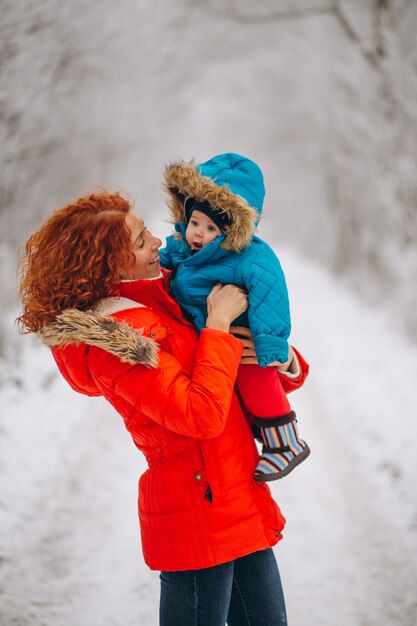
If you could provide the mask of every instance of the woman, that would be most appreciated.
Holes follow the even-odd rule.
[[[104,396],[119,412],[137,447],[144,453],[150,466],[139,481],[139,513],[144,559],[151,569],[161,570],[160,625],[199,624],[206,626],[233,626],[287,623],[279,574],[271,547],[279,541],[285,521],[265,484],[256,484],[252,475],[259,456],[250,431],[234,392],[234,383],[244,344],[230,333],[230,323],[248,307],[245,292],[233,286],[216,287],[209,296],[206,328],[198,335],[169,294],[169,272],[160,269],[158,250],[162,242],[151,234],[121,195],[104,192],[84,197],[54,213],[28,241],[22,264],[21,292],[24,310],[19,320],[28,332],[37,332],[51,350],[62,375],[75,390],[91,396]],[[300,356],[294,356],[289,364],[292,374],[280,374],[286,392],[301,386],[309,369]],[[254,352],[248,341],[246,355]]]

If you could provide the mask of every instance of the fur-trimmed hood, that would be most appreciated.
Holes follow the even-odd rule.
[[[185,221],[184,200],[191,196],[199,201],[207,201],[213,210],[227,214],[230,224],[224,228],[225,238],[221,245],[224,249],[239,252],[246,248],[250,243],[261,215],[265,192],[262,172],[256,163],[245,157],[234,153],[227,153],[216,156],[204,163],[197,165],[193,162],[180,161],[167,166],[165,172],[165,188],[169,196],[169,204],[171,219],[174,224]]]
[[[105,301],[112,301],[104,314],[98,310],[82,311],[74,309],[69,309],[56,316],[55,320],[41,329],[38,333],[40,340],[49,347],[58,347],[73,344],[82,344],[99,347],[119,357],[121,361],[133,364],[139,363],[151,368],[158,367],[158,344],[140,331],[133,328],[126,323],[113,320],[109,315],[118,311],[141,306],[124,298],[109,298]]]

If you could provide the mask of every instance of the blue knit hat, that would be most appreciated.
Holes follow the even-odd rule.
[[[230,218],[224,211],[214,210],[207,201],[198,202],[195,198],[189,197],[184,201],[184,209],[187,226],[194,210],[197,210],[209,217],[218,227],[223,232],[226,225],[230,224]]]

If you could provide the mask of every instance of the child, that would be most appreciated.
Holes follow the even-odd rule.
[[[290,333],[290,314],[285,278],[278,260],[271,247],[253,234],[260,217],[265,193],[262,172],[253,161],[234,153],[227,153],[215,157],[199,166],[182,162],[168,166],[165,174],[166,188],[170,197],[170,207],[177,235],[168,237],[166,248],[160,251],[161,265],[173,270],[171,292],[186,314],[190,316],[199,331],[204,328],[207,315],[206,299],[215,283],[230,283],[243,287],[248,293],[250,306],[246,314],[235,320],[234,325],[249,326],[253,335],[259,366],[240,365],[237,381],[238,390],[245,406],[255,417],[254,422],[259,428],[263,443],[262,455],[255,471],[255,480],[263,482],[278,479],[286,475],[307,457],[310,451],[307,445],[298,435],[295,416],[282,389],[275,367],[267,367],[287,361],[289,350],[287,339]]]

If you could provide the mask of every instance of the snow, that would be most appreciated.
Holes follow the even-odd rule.
[[[290,253],[281,256],[287,275],[293,304],[294,344],[300,346],[313,370],[305,388],[291,398],[299,417],[300,431],[313,450],[310,459],[286,481],[272,484],[273,493],[284,509],[288,522],[285,538],[277,550],[284,580],[291,623],[298,626],[310,623],[368,626],[380,623],[411,626],[417,619],[416,585],[417,581],[417,505],[414,480],[417,473],[417,459],[414,451],[416,404],[413,386],[410,382],[417,367],[417,351],[394,329],[389,327],[386,316],[367,307],[317,266],[306,265]]]
[[[265,217],[273,234],[340,272],[355,289],[375,302],[390,301],[391,317],[417,339],[416,305],[417,193],[415,166],[417,157],[416,2],[280,0],[209,1],[171,0],[133,2],[129,0],[101,0],[87,4],[84,0],[60,1],[3,0],[0,27],[0,80],[2,163],[0,186],[0,230],[6,241],[0,243],[0,264],[14,269],[15,248],[54,210],[99,185],[122,189],[136,197],[143,213],[152,214],[161,203],[162,167],[174,160],[195,158],[199,163],[226,150],[248,155],[259,163],[265,175],[267,194]],[[9,299],[11,281],[0,281],[0,298]],[[298,14],[298,18],[285,19],[285,13]]]
[[[417,349],[394,328],[385,314],[367,306],[320,266],[306,260],[292,249],[279,247],[279,255],[287,276],[292,302],[293,340],[311,364],[311,374],[304,388],[290,398],[298,415],[300,432],[312,449],[310,458],[286,478],[270,486],[288,521],[283,539],[275,549],[284,583],[290,626],[318,624],[325,626],[411,626],[417,622],[416,584],[417,580],[417,504],[415,495],[416,457],[414,451],[416,402],[413,381],[417,367]],[[0,623],[9,626],[111,626],[156,625],[158,621],[159,573],[149,571],[142,561],[136,509],[137,478],[146,466],[113,409],[101,399],[83,397],[73,392],[59,376],[49,352],[31,337],[12,338],[7,357],[8,368],[0,371],[1,430],[0,565]],[[159,235],[164,227],[156,220],[151,225]]]
[[[0,30],[2,178],[0,182],[0,396],[0,623],[9,626],[101,626],[157,623],[158,576],[142,564],[136,509],[137,478],[146,465],[113,410],[101,400],[78,396],[60,379],[49,352],[32,338],[18,336],[12,322],[18,313],[4,307],[16,302],[15,250],[51,211],[100,184],[131,193],[151,229],[161,235],[169,229],[161,221],[163,166],[176,159],[203,161],[223,151],[237,151],[259,161],[265,176],[267,192],[261,234],[277,248],[288,278],[292,302],[293,340],[310,362],[313,370],[305,388],[292,397],[301,432],[313,451],[307,462],[271,489],[288,519],[284,540],[276,548],[285,587],[291,626],[330,626],[417,625],[417,545],[416,457],[415,446],[417,404],[414,389],[417,349],[401,332],[417,339],[417,186],[415,173],[417,100],[415,23],[417,2],[337,1],[321,6],[306,0],[248,2],[130,1],[73,2],[5,0]],[[287,10],[305,14],[299,19],[280,19]],[[335,279],[323,266],[340,275]]]

